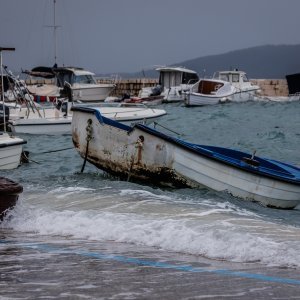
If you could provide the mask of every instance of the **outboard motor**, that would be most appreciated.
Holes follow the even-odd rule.
[[[157,96],[161,94],[162,90],[162,89],[161,85],[158,85],[153,88],[150,96]]]
[[[125,92],[121,98],[121,101],[123,101],[127,99],[130,99],[131,97],[129,93],[127,92]]]
[[[64,85],[63,89],[60,92],[60,97],[64,97],[68,98],[68,99],[69,102],[73,102],[73,94],[71,86],[68,82],[65,82]]]

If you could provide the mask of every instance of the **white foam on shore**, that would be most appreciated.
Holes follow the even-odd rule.
[[[300,228],[269,222],[257,218],[243,216],[234,213],[233,209],[213,207],[208,207],[204,210],[198,209],[175,209],[169,204],[164,208],[153,206],[148,207],[147,211],[132,210],[116,211],[107,209],[98,209],[74,210],[67,206],[64,210],[57,211],[52,208],[36,207],[23,201],[11,212],[11,218],[4,221],[0,226],[4,228],[10,228],[23,232],[32,232],[42,235],[52,235],[71,236],[82,239],[104,241],[114,241],[156,247],[170,251],[204,256],[208,258],[239,262],[258,262],[268,265],[300,267]]]

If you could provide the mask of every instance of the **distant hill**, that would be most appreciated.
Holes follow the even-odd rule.
[[[251,79],[283,79],[287,74],[300,73],[300,45],[264,45],[266,46],[261,46],[228,52],[223,54],[200,57],[173,64],[173,66],[182,66],[197,71],[199,75],[208,77],[212,76],[215,71],[228,70],[236,68],[245,71]],[[142,71],[137,73],[126,73],[121,74],[121,78],[135,77],[139,78],[143,77]],[[145,77],[150,77],[158,78],[158,73],[154,70],[144,70]]]

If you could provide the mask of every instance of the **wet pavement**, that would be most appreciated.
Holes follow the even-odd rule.
[[[47,240],[33,241],[0,240],[0,299],[167,299],[300,299],[300,271],[292,268],[265,267],[256,263],[231,263],[206,259],[198,256],[178,254],[148,247],[143,247],[113,242],[104,243],[89,241],[55,239],[51,244],[48,236]]]

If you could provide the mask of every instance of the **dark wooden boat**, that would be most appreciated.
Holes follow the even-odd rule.
[[[16,205],[19,195],[23,192],[23,188],[20,184],[9,179],[4,177],[0,177],[0,222],[4,217],[6,213],[9,209],[11,209]]]

